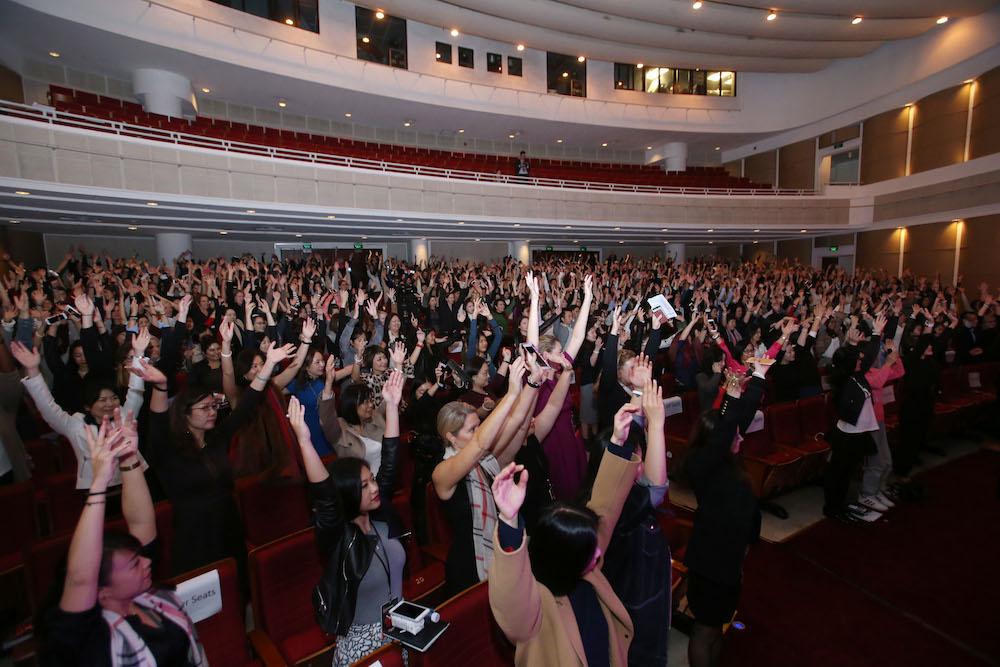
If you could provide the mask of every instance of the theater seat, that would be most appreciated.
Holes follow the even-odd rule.
[[[828,444],[820,440],[816,440],[812,435],[806,435],[802,427],[797,403],[781,403],[767,407],[765,411],[766,419],[771,425],[770,431],[774,442],[797,451],[802,457],[799,483],[813,479],[819,476],[825,467],[827,454],[830,448]]]
[[[248,559],[255,629],[251,636],[251,641],[258,655],[267,656],[276,653],[289,665],[312,661],[329,663],[333,656],[324,655],[333,649],[335,638],[323,632],[316,622],[311,601],[312,591],[322,576],[324,567],[314,541],[314,530],[310,528],[251,550]]]
[[[246,667],[250,665],[260,665],[259,661],[254,660],[250,650],[250,644],[244,627],[244,608],[241,596],[236,561],[232,558],[228,558],[173,578],[170,583],[176,585],[205,573],[218,569],[222,599],[222,609],[217,613],[196,623],[199,639],[203,645],[208,663],[213,667]]]
[[[442,620],[451,623],[451,627],[423,654],[410,652],[410,667],[452,667],[458,665],[481,667],[502,666],[507,667],[513,664],[514,653],[513,648],[503,635],[493,619],[488,598],[488,581],[484,581],[455,596],[437,608]]]
[[[403,583],[403,598],[410,600],[416,600],[430,593],[444,585],[445,575],[444,563],[435,559],[425,559],[414,536],[413,521],[409,497],[395,496],[392,501],[393,505],[403,524],[403,529],[409,534],[400,539],[406,552],[408,577]]]
[[[403,658],[402,650],[399,643],[393,642],[382,647],[365,657],[349,666],[352,667],[405,667],[406,664]]]
[[[700,408],[696,392],[687,392],[679,396],[682,402],[682,413],[666,416],[664,428],[667,450],[670,456],[668,471],[671,475],[679,475],[683,469],[684,460],[688,450],[688,444],[692,428],[700,414]]]
[[[310,524],[310,506],[304,483],[300,481],[266,480],[259,476],[239,480],[236,486],[237,499],[243,520],[246,541],[249,549],[260,546],[307,528]]]
[[[84,505],[84,497],[76,488],[77,475],[74,471],[49,477],[45,481],[43,485],[47,520],[47,534],[52,535],[72,531],[75,527]]]
[[[421,550],[423,554],[431,559],[444,563],[453,537],[451,526],[444,512],[443,506],[434,489],[433,484],[429,482],[426,486],[425,493],[426,504],[425,502],[428,537],[428,544],[422,546]]]
[[[764,428],[747,433],[742,443],[740,452],[749,475],[753,494],[759,499],[769,498],[782,490],[796,486],[801,478],[802,455],[794,449],[775,443],[770,432],[768,421],[765,414]]]

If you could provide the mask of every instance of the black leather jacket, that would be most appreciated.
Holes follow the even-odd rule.
[[[327,563],[322,580],[314,592],[314,606],[326,605],[334,609],[323,629],[330,634],[344,635],[353,622],[359,585],[372,561],[374,552],[371,540],[350,520],[344,517],[337,504],[336,496],[331,477],[322,482],[311,484],[316,542]],[[397,464],[400,439],[383,437],[382,443],[381,463],[377,477],[381,506],[371,515],[371,519],[384,521],[388,524],[390,538],[399,537],[402,533],[400,520],[391,503],[398,473]]]

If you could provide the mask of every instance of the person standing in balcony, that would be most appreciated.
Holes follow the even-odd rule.
[[[518,160],[515,164],[514,174],[520,177],[530,177],[530,165],[527,160],[525,151],[521,151]]]

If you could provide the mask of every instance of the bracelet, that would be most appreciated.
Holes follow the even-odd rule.
[[[261,381],[265,383],[265,384],[269,381],[269,377],[264,377],[260,375],[256,376],[256,379]]]
[[[525,379],[525,381],[526,385],[532,388],[538,389],[541,385],[541,383],[537,383],[533,382],[529,379]]]
[[[415,347],[418,348],[423,348],[423,344],[421,343],[417,343]]]
[[[106,505],[106,501],[102,500],[100,501],[89,501],[84,503],[85,506]]]
[[[107,494],[107,490],[103,491],[99,491],[97,492],[89,491],[87,495],[90,496],[96,496],[105,495]]]
[[[303,340],[303,339],[300,335],[300,342],[303,343],[307,344],[311,344],[312,340],[311,338],[308,340]]]
[[[168,390],[167,388],[163,388],[157,385],[155,385],[154,384],[153,389],[156,390],[163,392],[167,392]]]
[[[139,460],[133,464],[126,466],[119,466],[119,470],[122,472],[126,472],[134,470],[138,468],[142,465],[142,461]]]
[[[227,354],[225,353],[221,353],[220,351],[220,356],[224,358],[230,358],[234,355],[231,353]]]

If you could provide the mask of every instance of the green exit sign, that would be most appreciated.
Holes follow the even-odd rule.
[[[837,246],[831,246],[830,245],[829,250],[833,252],[837,251],[839,247]]]
[[[838,149],[843,147],[843,142],[839,142],[841,143],[837,143],[834,145],[834,149]]]
[[[547,246],[546,249],[546,251],[552,251],[553,249],[553,247],[551,246]]]
[[[362,249],[362,244],[358,243],[355,243],[353,247],[355,248],[353,249]]]
[[[587,252],[587,248],[586,247],[582,247],[581,250],[583,252]]]
[[[312,249],[312,245],[310,244],[303,244],[302,248],[307,250]]]

